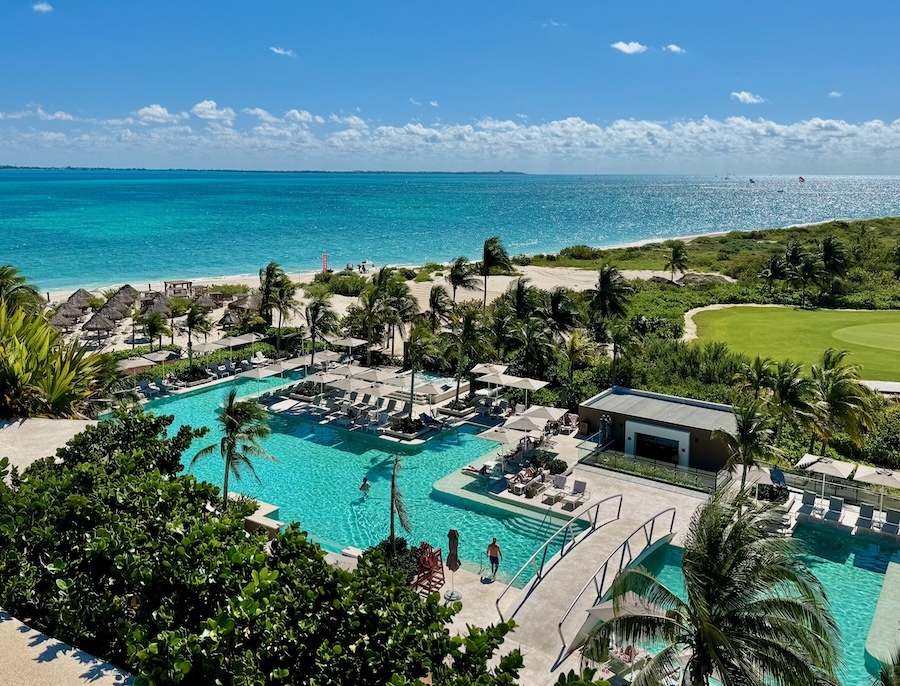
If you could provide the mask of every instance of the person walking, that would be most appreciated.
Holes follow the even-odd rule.
[[[497,542],[497,538],[495,536],[487,549],[487,553],[491,566],[491,571],[492,579],[496,577],[497,572],[499,568],[499,564],[502,559],[502,552],[500,547]]]

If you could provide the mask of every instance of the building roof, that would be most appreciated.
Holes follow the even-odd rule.
[[[633,417],[637,419],[711,431],[717,429],[734,432],[737,427],[731,406],[619,387],[613,387],[581,404],[582,407]]]

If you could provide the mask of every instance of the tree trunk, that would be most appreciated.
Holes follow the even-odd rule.
[[[281,339],[282,317],[282,313],[279,309],[279,315],[277,332],[276,347],[279,352],[281,349]]]
[[[748,466],[745,462],[743,465],[741,481],[740,489],[743,491],[745,487],[747,474],[748,470]]]
[[[487,284],[488,276],[486,272],[484,275],[484,292],[483,309],[486,309],[487,297]]]
[[[414,390],[415,368],[414,364],[411,368],[411,374],[410,397],[410,402],[409,419],[412,420],[414,404]]]
[[[135,345],[135,323],[133,318],[132,320],[132,348],[134,351]]]
[[[367,350],[367,366],[371,366],[371,352],[372,344],[371,335],[372,337],[371,328],[371,323],[367,327],[367,339],[368,343]]]
[[[462,371],[460,367],[459,369],[458,367],[456,377],[456,391],[454,403],[458,403],[459,399]]]
[[[227,509],[229,502],[228,497],[229,489],[228,491],[229,484],[230,468],[230,462],[226,459],[226,466],[223,487],[223,493],[224,507]]]
[[[316,345],[315,347],[316,338],[314,334],[311,337],[311,356],[310,367],[313,368],[315,363],[314,361],[315,359]]]
[[[192,335],[191,337],[192,332],[190,328],[187,330],[188,338],[188,345],[189,367],[193,366],[192,357]]]

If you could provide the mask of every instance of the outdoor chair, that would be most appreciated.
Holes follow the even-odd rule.
[[[254,365],[246,360],[240,360],[240,367],[242,372],[246,372],[254,370]]]
[[[578,505],[590,496],[586,490],[586,482],[575,479],[572,491],[562,497],[563,507],[570,506],[574,510]]]
[[[818,510],[816,493],[807,491],[803,493],[801,504],[797,512],[798,518],[802,517],[807,518],[812,517]]]
[[[264,365],[269,364],[272,360],[264,355],[261,351],[257,351],[253,356],[250,361],[258,365]]]
[[[243,370],[235,368],[231,360],[227,359],[224,364],[225,370],[230,374],[235,375]]]
[[[895,537],[900,536],[900,511],[894,510],[887,510],[885,522],[882,526],[882,533],[888,535]]]
[[[526,410],[525,405],[520,403],[515,405],[515,413],[516,415],[520,415],[524,414],[525,410]]]
[[[856,522],[857,530],[857,534],[871,532],[873,528],[874,510],[874,506],[870,505],[861,505],[859,515]]]
[[[387,425],[389,421],[389,417],[387,411],[382,411],[377,415],[377,419],[369,424],[366,429],[376,432],[380,429]]]
[[[832,497],[829,503],[829,507],[823,518],[825,522],[839,524],[843,517],[843,508],[844,502],[843,498],[836,497]]]
[[[160,392],[158,388],[151,386],[149,382],[145,380],[140,382],[139,387],[140,392],[148,399],[158,396]]]
[[[541,473],[525,485],[524,492],[526,498],[532,498],[541,494],[550,484],[546,479],[549,474],[549,470],[543,470]]]
[[[570,492],[567,489],[567,476],[560,474],[553,477],[552,486],[546,489],[543,493],[544,502],[550,501],[553,505],[554,504]]]
[[[160,377],[154,377],[154,385],[159,389],[162,394],[171,394],[172,388],[165,384]]]

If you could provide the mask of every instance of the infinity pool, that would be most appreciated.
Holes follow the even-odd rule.
[[[413,533],[406,537],[412,542],[426,541],[446,550],[448,529],[455,528],[460,532],[460,557],[465,567],[478,572],[482,562],[482,553],[495,535],[504,554],[499,579],[510,578],[562,523],[562,519],[523,515],[469,501],[459,501],[431,489],[436,481],[498,447],[496,443],[477,438],[475,427],[464,426],[430,442],[417,452],[395,446],[374,436],[321,426],[292,417],[273,415],[269,424],[273,432],[263,443],[265,449],[280,460],[278,464],[259,459],[254,462],[260,484],[248,472],[240,482],[230,481],[232,489],[280,507],[276,517],[285,522],[298,522],[320,545],[335,552],[352,545],[364,549],[387,537],[389,530],[389,490],[394,451],[402,456],[402,468],[398,482],[412,522]],[[239,378],[205,390],[153,401],[145,409],[175,417],[175,427],[185,424],[211,427],[207,436],[195,442],[182,458],[186,465],[198,450],[221,439],[216,424],[217,410],[232,386],[237,386],[239,395],[253,394],[284,382],[278,377],[256,380]],[[191,471],[197,478],[222,486],[224,466],[217,452],[201,460]],[[372,483],[368,498],[358,490],[364,476]]]
[[[881,590],[888,562],[900,562],[900,550],[895,546],[840,533],[826,527],[800,524],[795,530],[794,537],[804,543],[804,562],[824,586],[841,633],[843,665],[839,668],[838,675],[843,686],[870,686],[874,676],[866,669],[865,644]],[[642,563],[671,590],[681,597],[685,597],[681,565],[682,549],[672,546],[664,546],[647,557]]]

